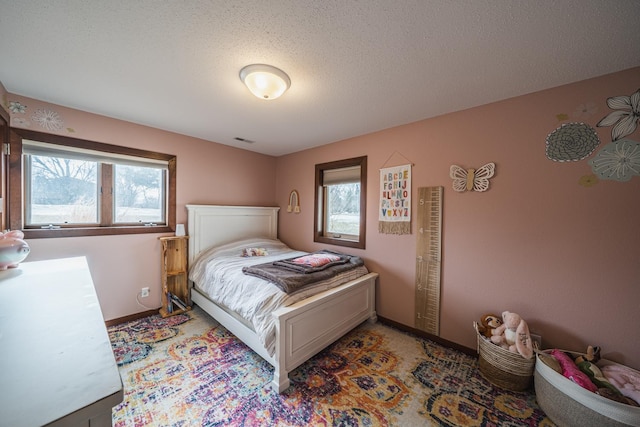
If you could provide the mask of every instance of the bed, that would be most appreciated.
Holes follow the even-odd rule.
[[[272,385],[280,393],[290,386],[289,373],[310,358],[364,321],[376,322],[375,301],[375,285],[377,273],[368,272],[362,276],[303,299],[292,304],[276,308],[271,314],[273,334],[273,345],[266,345],[251,323],[221,304],[214,302],[203,288],[204,284],[190,282],[191,300],[236,336],[274,367]],[[206,251],[219,247],[229,247],[249,239],[262,239],[277,240],[278,207],[257,207],[202,205],[188,205],[189,262],[190,270]]]

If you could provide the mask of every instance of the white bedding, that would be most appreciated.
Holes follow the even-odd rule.
[[[290,305],[308,297],[357,278],[368,273],[366,267],[362,266],[337,275],[332,278],[304,288],[294,293],[286,294],[275,285],[262,279],[244,274],[241,270],[243,266],[260,264],[304,255],[308,252],[295,251],[279,240],[263,239],[247,239],[206,250],[199,254],[190,267],[189,278],[196,288],[217,304],[233,312],[250,324],[269,354],[273,356],[275,352],[275,326],[271,313],[278,308]],[[268,256],[242,257],[242,251],[247,248],[266,248]]]

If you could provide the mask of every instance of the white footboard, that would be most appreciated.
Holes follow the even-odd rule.
[[[287,374],[368,318],[371,322],[376,320],[375,303],[375,283],[378,273],[368,273],[368,274],[348,283],[306,299],[293,305],[276,310],[273,314],[276,324],[276,351],[273,357],[270,356],[255,333],[206,297],[195,288],[191,289],[192,301],[200,307],[261,356],[274,367],[274,377],[272,383],[278,392],[282,392],[291,384]]]
[[[370,273],[344,286],[333,289],[290,306],[278,309],[273,315],[276,319],[276,342],[275,367],[273,383],[279,392],[284,391],[290,384],[288,373],[367,319],[376,321],[375,302],[375,283],[378,273]]]

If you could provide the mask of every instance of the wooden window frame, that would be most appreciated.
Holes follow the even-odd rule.
[[[91,141],[17,128],[11,128],[9,142],[10,146],[7,165],[7,183],[6,190],[7,210],[6,225],[10,229],[23,231],[26,239],[33,238],[50,238],[130,234],[161,233],[175,232],[176,219],[176,156],[172,155]],[[168,173],[166,225],[150,226],[102,224],[98,226],[72,226],[53,229],[24,229],[24,197],[22,139],[37,141],[71,147],[78,147],[101,152],[131,156],[164,161],[168,162]],[[108,170],[102,172],[102,179],[109,179],[108,175],[112,168],[100,168]],[[100,210],[111,209],[112,203],[106,204],[103,199]],[[107,198],[113,197],[108,193]],[[110,212],[107,217],[112,217]]]
[[[6,192],[7,174],[6,175],[7,160],[4,151],[0,155],[0,199],[1,197],[0,207],[1,211],[0,216],[0,231],[5,230],[6,228],[7,196],[6,198],[7,190]],[[0,143],[2,143],[2,147],[9,143],[10,117],[8,112],[0,106]]]
[[[314,242],[361,249],[365,249],[366,245],[366,200],[367,178],[367,156],[352,158],[315,165],[315,198],[314,221]],[[342,239],[335,237],[325,236],[324,229],[326,223],[325,200],[325,192],[323,182],[324,170],[339,169],[344,168],[358,166],[360,167],[360,210],[359,237],[357,241]]]

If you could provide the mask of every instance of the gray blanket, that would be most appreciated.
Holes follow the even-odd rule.
[[[283,266],[283,261],[290,261],[291,259],[243,267],[242,271],[245,274],[258,277],[273,283],[286,293],[292,293],[311,283],[328,279],[342,272],[364,265],[363,261],[360,257],[340,254],[344,262],[334,262],[324,268],[312,267],[316,271],[307,271],[301,272],[293,269],[285,262]]]

